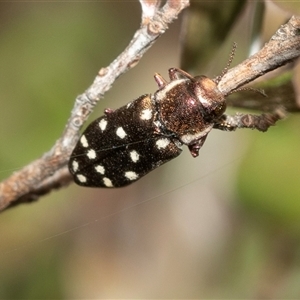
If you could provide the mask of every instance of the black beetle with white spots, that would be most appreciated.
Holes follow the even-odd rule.
[[[80,138],[71,156],[69,163],[69,169],[77,184],[88,187],[104,187],[109,188],[126,186],[136,181],[154,169],[176,157],[181,153],[183,144],[188,146],[190,152],[193,157],[197,157],[199,150],[205,141],[208,134],[213,128],[227,131],[231,131],[237,128],[250,128],[265,131],[278,120],[284,118],[284,112],[280,108],[273,112],[258,115],[246,114],[238,114],[231,116],[224,114],[226,107],[226,95],[218,89],[218,83],[227,71],[227,67],[220,76],[213,80],[203,76],[193,77],[181,69],[171,68],[169,72],[170,82],[166,81],[161,75],[155,74],[154,78],[159,88],[153,95],[149,94],[144,95],[116,110],[106,109],[104,115],[91,123]],[[244,89],[237,89],[232,92]]]

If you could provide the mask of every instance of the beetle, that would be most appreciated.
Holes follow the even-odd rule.
[[[238,128],[250,128],[265,131],[285,116],[281,108],[272,112],[259,115],[245,114],[238,114],[231,116],[225,115],[227,94],[222,93],[218,88],[218,83],[227,71],[227,67],[215,80],[202,75],[194,77],[181,69],[171,68],[169,72],[170,83],[157,73],[153,76],[159,88],[153,95],[147,94],[141,96],[116,110],[106,109],[104,115],[91,123],[81,136],[69,160],[69,169],[77,184],[88,187],[100,187],[109,188],[126,186],[136,181],[151,171],[178,156],[182,151],[183,145],[187,146],[192,156],[197,157],[200,149],[204,143],[209,132],[214,128],[227,131],[232,131]],[[244,88],[233,91],[244,90]]]

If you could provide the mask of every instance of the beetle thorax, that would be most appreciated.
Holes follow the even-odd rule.
[[[202,105],[203,106],[205,115],[204,118],[209,121],[213,122],[217,120],[222,116],[226,109],[226,105],[225,98],[221,91],[217,88],[217,83],[205,76],[198,76],[193,79],[195,79],[195,86],[194,90],[195,94],[198,98]]]
[[[206,117],[210,115],[205,112],[211,112],[209,105],[211,99],[216,93],[218,97],[217,101],[222,103],[220,95],[218,95],[218,90],[215,89],[216,85],[213,81],[208,83],[207,78],[198,77],[196,80],[184,79],[173,80],[168,84],[154,94],[154,98],[157,104],[158,112],[160,121],[167,131],[171,132],[182,142],[187,145],[193,144],[196,141],[207,134],[213,128],[213,121]],[[200,89],[210,88],[212,92]],[[222,112],[225,107],[225,101],[222,105]],[[217,106],[218,111],[221,111],[219,107]],[[216,106],[214,101],[213,105]],[[212,85],[213,82],[215,86]]]

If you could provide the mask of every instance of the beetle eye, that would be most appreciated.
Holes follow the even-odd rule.
[[[220,92],[218,88],[216,83],[212,80],[204,76],[197,76],[195,83],[195,87],[194,91],[198,99],[204,108],[205,114],[209,120],[213,120],[220,117],[224,112],[226,108],[226,104],[224,95]]]

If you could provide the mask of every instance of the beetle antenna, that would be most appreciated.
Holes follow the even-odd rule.
[[[259,89],[258,89],[250,87],[241,87],[243,88],[238,88],[231,91],[225,96],[227,96],[233,93],[238,92],[245,91],[249,91],[253,92],[258,93],[263,96],[266,97],[267,97],[267,94],[263,91],[265,90]]]
[[[234,41],[232,48],[227,65],[226,66],[223,70],[220,75],[217,76],[214,80],[217,85],[221,80],[223,76],[227,73],[232,62],[236,52],[237,47],[237,43],[235,42]]]

